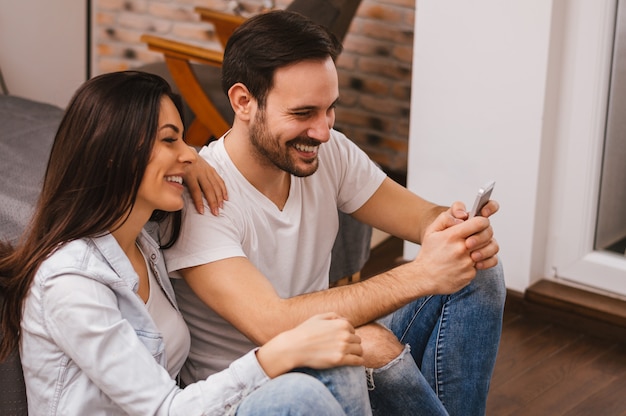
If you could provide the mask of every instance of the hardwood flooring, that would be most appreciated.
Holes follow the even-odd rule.
[[[518,307],[519,299],[507,299],[503,323],[502,337],[487,404],[487,416],[519,415],[548,416],[566,415],[571,416],[595,415],[610,416],[617,415],[626,416],[626,344],[610,337],[597,337],[586,332],[556,323],[537,314],[527,313],[524,308]],[[364,279],[388,269],[401,262],[402,241],[391,237],[372,250],[370,258],[360,274]]]

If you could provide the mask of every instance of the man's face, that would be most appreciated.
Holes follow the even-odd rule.
[[[334,108],[338,97],[338,82],[336,68],[331,58],[321,61],[305,61],[277,70],[274,76],[274,86],[268,93],[265,107],[258,109],[250,125],[250,140],[256,150],[256,154],[260,161],[297,176],[303,177],[313,174],[318,168],[318,154],[319,146],[330,139],[330,130],[334,124],[335,116]]]

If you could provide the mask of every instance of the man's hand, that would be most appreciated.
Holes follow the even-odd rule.
[[[499,246],[493,235],[493,230],[489,221],[483,221],[488,218],[499,210],[499,204],[495,200],[490,200],[480,212],[480,217],[473,217],[467,221],[476,221],[484,226],[479,231],[466,239],[466,246],[470,253],[471,257],[475,264],[476,269],[485,269],[490,268],[496,265],[498,261],[497,254],[499,250]],[[450,209],[450,213],[454,218],[464,220],[468,218],[468,214],[465,210],[465,205],[461,202],[455,202]],[[475,218],[481,218],[482,216],[483,220],[475,220]]]
[[[476,274],[477,268],[491,267],[497,263],[498,246],[493,237],[493,232],[488,218],[480,216],[468,219],[462,203],[458,202],[453,204],[451,208],[439,215],[426,229],[420,250],[415,261],[396,268],[399,275],[410,276],[422,276],[414,282],[418,287],[418,291],[427,294],[449,294],[460,290],[472,281]],[[490,209],[497,210],[497,203],[490,204]],[[408,274],[402,273],[406,266]]]
[[[223,207],[223,201],[228,199],[227,191],[224,182],[214,168],[210,165],[201,157],[197,156],[196,161],[187,168],[184,179],[184,183],[188,188],[196,210],[201,214],[204,212],[203,195],[206,199],[213,215],[219,215],[219,209]],[[195,148],[188,146],[195,152]]]

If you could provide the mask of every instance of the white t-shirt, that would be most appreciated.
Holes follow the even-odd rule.
[[[338,230],[337,208],[349,214],[361,207],[381,185],[386,175],[356,145],[339,132],[332,130],[330,140],[319,148],[319,169],[312,175],[302,178],[292,176],[289,196],[282,211],[247,181],[236,168],[225,150],[223,138],[206,146],[199,152],[217,171],[225,181],[229,196],[218,218],[210,214],[200,215],[193,209],[187,209],[184,214],[181,235],[174,247],[164,251],[167,267],[172,277],[178,277],[177,270],[232,257],[247,257],[270,281],[279,295],[284,298],[328,288],[328,275],[333,244]],[[173,283],[180,309],[189,327],[192,339],[190,355],[181,373],[183,381],[187,383],[204,378],[227,367],[230,362],[243,355],[255,346],[246,337],[202,303],[182,279],[174,279]],[[188,195],[186,205],[191,206]]]

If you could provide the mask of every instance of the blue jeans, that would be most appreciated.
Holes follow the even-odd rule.
[[[373,415],[484,415],[491,376],[494,368],[502,326],[502,317],[506,292],[502,268],[500,264],[492,268],[478,272],[476,278],[465,288],[451,295],[430,296],[416,300],[378,322],[390,329],[406,347],[402,354],[384,367],[377,369],[367,369]]]
[[[363,367],[339,367],[326,370],[298,369],[271,380],[250,394],[242,401],[237,410],[237,416],[296,415],[342,415],[365,416],[371,415],[371,411]]]

